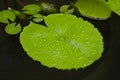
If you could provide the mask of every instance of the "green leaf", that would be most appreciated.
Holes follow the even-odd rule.
[[[108,5],[109,3],[110,7],[112,10],[113,11],[120,16],[120,0],[108,0]]]
[[[10,10],[2,10],[4,11],[0,11],[0,22],[3,23],[7,23],[8,24],[9,23],[8,19],[13,22],[14,22],[16,17],[14,13]]]
[[[74,12],[74,8],[70,9],[69,10],[70,5],[64,5],[60,7],[60,11],[61,13],[72,14]]]
[[[48,68],[54,67],[58,69],[73,69],[84,68],[87,66],[91,65],[92,63],[100,58],[103,51],[103,42],[102,37],[98,30],[91,24],[88,22],[69,14],[52,14],[45,17],[44,20],[47,26],[48,27],[42,26],[44,25],[36,24],[31,22],[30,25],[26,26],[23,30],[20,35],[20,41],[24,49],[30,57],[31,57],[35,60],[39,61],[44,65],[50,67]]]
[[[5,28],[5,32],[8,34],[13,35],[18,34],[21,30],[22,29],[20,24],[15,25],[17,24],[15,23],[10,23],[12,24],[8,24]]]
[[[41,2],[42,13],[46,13],[44,14],[49,13],[55,13],[57,10],[54,4],[49,3],[45,2],[43,2],[42,4]]]
[[[25,14],[20,12],[21,11],[15,10],[12,9],[12,10],[19,19],[24,19],[26,17]]]
[[[20,11],[16,10],[11,10],[16,14],[14,15],[18,16],[22,13]]]
[[[38,5],[34,4],[30,4],[23,7],[25,8],[21,9],[24,10],[23,13],[28,14],[30,15],[39,13],[41,11],[41,7]]]
[[[40,14],[36,14],[32,16],[34,17],[33,20],[33,21],[38,23],[43,21],[44,17]]]
[[[108,5],[105,0],[77,0],[76,3],[76,5],[80,13],[85,16],[90,18],[99,19],[105,19],[109,17],[110,17],[111,13],[111,10],[110,10]]]

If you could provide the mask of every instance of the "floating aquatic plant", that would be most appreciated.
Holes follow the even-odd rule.
[[[64,5],[60,7],[60,12],[63,13],[68,14],[72,14],[74,12],[74,8],[70,9],[69,10],[70,5]]]
[[[111,10],[115,12],[116,14],[120,15],[120,0],[108,0],[108,4],[110,5]]]
[[[6,33],[10,34],[11,35],[18,34],[21,30],[22,28],[20,24],[12,23],[10,24],[8,24],[5,28]]]
[[[9,20],[13,22],[15,21],[16,15],[10,10],[2,10],[4,11],[0,11],[0,22],[3,23],[7,23],[8,25],[9,21]]]
[[[24,28],[20,35],[20,41],[24,49],[30,57],[31,57],[35,60],[39,61],[44,65],[50,67],[48,68],[54,67],[58,69],[73,69],[84,68],[87,66],[88,66],[101,57],[101,55],[103,51],[103,42],[102,37],[98,30],[90,23],[80,18],[78,18],[75,16],[68,14],[52,14],[47,16],[44,18],[45,24],[48,26],[39,25],[41,24],[36,24],[32,22],[27,26]]]
[[[36,14],[41,11],[41,7],[38,5],[34,4],[30,4],[23,7],[25,8],[21,9],[23,10],[23,13],[31,15],[34,14]]]
[[[110,17],[111,13],[111,10],[110,10],[108,5],[106,1],[104,0],[77,0],[75,4],[77,7],[80,13],[81,14],[87,17],[97,19],[105,19],[109,17]]]

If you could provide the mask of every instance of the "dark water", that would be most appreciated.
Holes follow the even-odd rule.
[[[71,71],[65,70],[66,71],[58,70],[53,68],[49,68],[42,66],[39,62],[35,61],[32,60],[24,51],[21,46],[19,42],[19,35],[12,36],[8,35],[4,32],[4,28],[5,24],[0,24],[0,80],[120,80],[120,73],[119,75],[120,69],[120,50],[119,52],[120,44],[120,17],[112,13],[112,14],[111,18],[108,19],[103,21],[88,19],[84,17],[83,18],[90,21],[92,23],[97,27],[103,36],[104,38],[105,48],[102,58],[97,61],[92,65],[84,69],[72,70]],[[69,0],[63,0],[66,2],[62,3],[62,1],[60,4],[59,2],[58,0],[49,0],[49,2],[54,2],[52,3],[58,4],[59,3],[59,5],[55,5],[58,7],[61,5],[66,3],[67,5],[69,2]],[[0,0],[0,10],[4,9],[8,6],[3,2],[6,0]],[[24,4],[35,3],[35,0],[20,0],[18,1],[22,1]],[[21,7],[20,5],[12,5],[10,4],[15,4],[11,2],[10,1],[9,6],[18,8],[22,8]],[[23,26],[24,25],[27,23],[23,22]],[[43,0],[46,1],[48,0]],[[70,0],[73,1],[75,0]],[[13,0],[9,0],[11,1]]]

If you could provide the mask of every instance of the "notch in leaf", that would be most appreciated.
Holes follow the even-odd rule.
[[[42,22],[44,18],[41,14],[35,14],[34,16],[33,14],[33,19],[32,20],[37,23]]]
[[[8,34],[13,35],[18,34],[21,30],[22,28],[20,24],[12,23],[10,24],[8,24],[5,28],[5,32]]]
[[[0,22],[3,23],[8,23],[6,24],[10,23],[9,20],[12,22],[14,22],[16,17],[15,13],[13,11],[9,10],[2,10],[4,11],[0,11]]]
[[[84,68],[87,66],[88,66],[101,57],[101,55],[103,51],[103,39],[101,35],[97,29],[91,24],[89,22],[85,21],[82,19],[72,15],[68,14],[52,14],[45,17],[44,18],[45,23],[47,27],[46,27],[42,25],[31,22],[28,26],[24,27],[23,31],[20,34],[20,42],[22,45],[22,46],[29,56],[33,58],[33,59],[41,62],[41,64],[42,64],[49,67],[49,68],[54,67],[58,69],[73,69]]]
[[[61,13],[72,14],[74,12],[74,8],[70,9],[69,10],[70,6],[71,5],[64,5],[60,7],[60,11]]]

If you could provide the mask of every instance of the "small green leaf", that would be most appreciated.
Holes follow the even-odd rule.
[[[34,4],[30,4],[23,7],[25,8],[21,9],[24,10],[23,13],[28,14],[30,15],[39,13],[41,11],[41,7],[38,5]]]
[[[8,24],[5,28],[6,33],[12,35],[18,34],[21,30],[22,29],[20,24],[15,25],[17,24],[15,23],[10,23],[12,24]]]
[[[15,14],[16,15],[18,16],[22,13],[20,11],[16,10],[12,10]]]
[[[42,12],[45,13],[55,13],[57,10],[54,4],[46,3],[48,2],[44,2],[42,3],[41,4]]]
[[[109,4],[112,10],[113,11],[120,16],[120,0],[108,0],[108,4]]]
[[[40,14],[36,14],[32,16],[34,17],[33,20],[33,21],[38,23],[43,21],[44,17]]]
[[[77,0],[76,3],[76,5],[80,13],[85,16],[90,18],[99,19],[105,19],[109,17],[110,17],[111,13],[111,10],[110,10],[108,5],[105,0]]]
[[[40,14],[35,14],[32,16],[37,18],[38,17],[44,17]]]
[[[44,20],[47,26],[48,27],[42,26],[44,25],[36,24],[31,22],[29,25],[24,28],[20,35],[20,42],[27,53],[27,54],[35,60],[39,61],[44,65],[50,67],[48,68],[54,67],[58,69],[73,69],[84,68],[87,66],[91,65],[92,63],[100,58],[103,51],[103,42],[102,37],[98,30],[91,24],[88,22],[69,14],[52,14],[45,17]]]
[[[60,7],[60,11],[61,13],[72,14],[74,12],[74,8],[70,9],[69,10],[70,5],[64,5]]]
[[[13,22],[14,22],[16,17],[14,13],[15,12],[13,12],[10,10],[2,10],[4,11],[0,11],[0,22],[3,23],[7,23],[8,24],[9,23],[8,19]]]
[[[43,18],[34,18],[33,21],[37,23],[44,21],[43,20]]]

